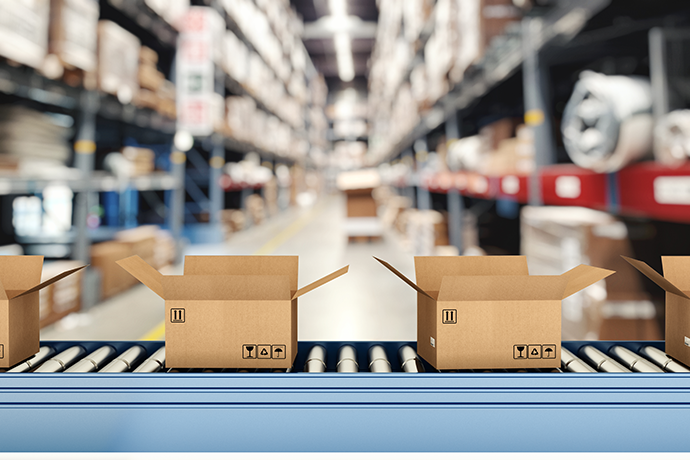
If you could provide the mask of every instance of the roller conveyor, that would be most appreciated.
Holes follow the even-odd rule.
[[[4,451],[442,451],[508,450],[513,451],[690,451],[690,442],[683,423],[690,412],[690,378],[686,367],[664,354],[664,342],[564,342],[561,370],[464,370],[439,372],[415,354],[415,343],[391,342],[299,342],[299,352],[292,369],[165,369],[164,342],[43,342],[44,364],[18,365],[23,372],[0,372],[0,420],[11,421],[0,428],[0,445]],[[71,365],[56,368],[56,372],[36,372],[37,368],[76,346],[84,349]],[[603,354],[606,360],[619,365],[623,372],[595,372],[591,348]],[[655,433],[663,433],[663,444],[654,436],[640,436],[640,427],[653,426]],[[51,428],[36,435],[36,424]],[[92,366],[83,364],[86,357],[97,362]],[[92,355],[100,349],[99,361]]]

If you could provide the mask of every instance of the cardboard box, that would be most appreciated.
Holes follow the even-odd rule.
[[[138,74],[140,47],[140,42],[138,38],[115,23],[107,20],[101,20],[98,24],[98,85],[100,90],[117,96],[122,103],[130,103],[135,97],[139,91]]]
[[[166,367],[178,368],[290,368],[297,353],[297,299],[308,292],[346,273],[348,266],[298,290],[298,256],[186,256],[183,276],[163,276],[136,255],[117,262],[120,266],[165,300]]]
[[[0,55],[17,62],[36,68],[40,68],[46,56],[48,44],[50,0],[21,0],[17,1],[0,1]]]
[[[86,267],[84,265],[61,273],[41,283],[41,275],[43,263],[43,256],[0,256],[0,324],[4,327],[0,327],[0,368],[8,368],[30,357],[39,351],[39,290],[44,288]]]
[[[97,32],[99,13],[99,2],[92,0],[51,0],[50,9],[50,38],[49,51],[58,56],[63,66],[67,68],[76,68],[89,72],[96,71],[97,37]]]
[[[385,261],[375,258],[417,292],[418,308],[417,353],[437,369],[560,368],[561,319],[561,300],[610,275],[612,271],[585,265],[581,265],[559,276],[529,276],[525,256],[477,256],[473,257],[415,257],[416,284]]]
[[[622,256],[625,260],[660,287],[666,291],[666,298],[665,353],[684,364],[690,365],[690,275],[690,256],[662,256],[662,264],[664,276],[661,275],[644,262],[630,258]]]

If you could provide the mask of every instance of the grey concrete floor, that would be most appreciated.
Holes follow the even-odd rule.
[[[291,209],[272,218],[260,225],[235,234],[225,243],[214,245],[194,245],[186,248],[185,253],[189,255],[250,255],[255,253],[299,256],[299,287],[303,286],[345,265],[350,265],[349,273],[299,298],[298,329],[299,340],[360,341],[404,341],[416,339],[416,293],[371,257],[375,255],[389,262],[410,278],[414,279],[414,266],[412,254],[404,252],[393,235],[386,235],[381,242],[348,244],[343,228],[345,212],[342,196],[327,196],[310,209]],[[144,286],[138,285],[133,289],[107,300],[87,311],[71,315],[59,322],[40,331],[42,340],[119,340],[162,339],[162,323],[164,316],[164,301]],[[182,274],[182,266],[170,268],[167,274]]]

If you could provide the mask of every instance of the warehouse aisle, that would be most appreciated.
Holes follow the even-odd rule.
[[[261,225],[236,234],[223,244],[189,246],[184,253],[198,255],[249,255],[253,254],[300,255],[299,286],[303,286],[345,265],[351,265],[348,274],[302,297],[299,302],[299,340],[323,340],[354,341],[361,340],[380,341],[416,340],[416,294],[371,257],[375,255],[391,263],[409,277],[414,278],[413,255],[403,252],[393,235],[387,235],[382,241],[375,243],[348,244],[343,228],[344,220],[344,199],[340,196],[328,196],[309,209],[292,209],[273,218]],[[89,311],[72,315],[41,331],[41,340],[159,340],[164,338],[164,302],[143,285],[138,286],[95,307]],[[180,266],[170,270],[167,274],[182,274]]]

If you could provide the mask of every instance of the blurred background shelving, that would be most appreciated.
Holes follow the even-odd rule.
[[[390,255],[526,254],[533,273],[558,274],[581,262],[616,269],[618,274],[563,303],[564,339],[660,339],[663,331],[663,294],[622,264],[619,254],[640,258],[660,270],[660,255],[687,255],[690,218],[690,66],[690,7],[683,1],[603,0],[278,0],[41,0],[0,6],[0,253],[45,255],[56,268],[85,261],[91,265],[61,306],[43,311],[45,325],[72,313],[135,295],[118,295],[136,284],[113,263],[120,258],[137,253],[159,269],[178,270],[184,253],[272,253],[290,250],[315,261],[361,256],[364,251]],[[314,244],[290,244],[301,237]]]

